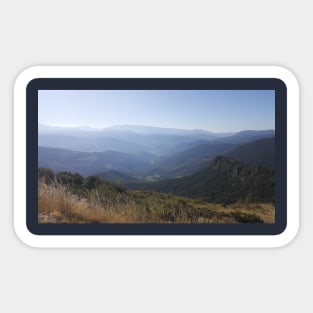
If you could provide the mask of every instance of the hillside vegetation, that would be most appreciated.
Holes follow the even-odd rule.
[[[230,158],[220,156],[211,161],[209,165],[204,169],[197,172],[191,175],[175,179],[161,180],[156,182],[142,183],[131,183],[127,185],[131,188],[168,193],[186,197],[201,199],[203,201],[228,204],[237,202],[258,203],[274,203],[275,197],[275,171],[265,167],[249,165],[243,162],[240,162]]]
[[[38,172],[38,215],[39,223],[275,223],[275,209],[273,204],[267,203],[234,203],[230,204],[220,203],[210,203],[206,201],[163,193],[135,190],[128,190],[123,186],[105,181],[96,176],[89,176],[85,178],[76,173],[62,172],[55,174],[49,169],[40,168]]]

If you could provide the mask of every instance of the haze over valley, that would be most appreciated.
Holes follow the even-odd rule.
[[[209,132],[201,130],[183,130],[141,126],[118,126],[102,129],[72,128],[51,127],[39,124],[38,141],[38,166],[50,168],[56,172],[63,171],[77,172],[85,176],[99,174],[110,179],[113,171],[116,175],[113,180],[119,180],[117,173],[121,174],[120,181],[125,176],[130,180],[147,179],[154,175],[155,179],[175,178],[189,174],[206,167],[213,158],[220,155],[227,155],[239,160],[244,160],[257,165],[269,165],[273,167],[274,153],[273,147],[274,130],[254,131],[242,131],[234,134]],[[259,158],[261,153],[266,154]],[[264,149],[265,144],[270,145]]]

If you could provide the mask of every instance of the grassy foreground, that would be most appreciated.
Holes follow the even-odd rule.
[[[105,187],[92,189],[82,195],[74,192],[67,186],[55,182],[47,184],[44,179],[39,179],[38,186],[38,217],[39,223],[275,223],[275,209],[273,204],[263,203],[238,203],[227,205],[223,204],[209,203],[199,200],[176,196],[169,194],[152,192],[124,190],[122,189],[117,191],[111,188]]]

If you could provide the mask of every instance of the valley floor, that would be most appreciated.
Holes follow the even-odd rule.
[[[221,204],[209,203],[196,199],[192,199],[168,194],[135,190],[125,190],[115,193],[98,190],[93,190],[83,197],[79,196],[72,192],[65,186],[57,184],[47,184],[43,181],[39,181],[38,188],[38,219],[39,223],[145,223],[275,223],[275,209],[274,204],[268,203],[249,203]]]

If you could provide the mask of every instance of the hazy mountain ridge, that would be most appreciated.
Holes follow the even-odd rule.
[[[75,132],[84,131],[91,132],[89,131],[96,132],[130,132],[138,134],[161,134],[182,135],[203,134],[210,135],[216,137],[220,137],[233,135],[235,132],[229,132],[221,133],[208,131],[200,129],[191,129],[191,130],[172,128],[168,128],[151,126],[139,125],[116,125],[108,127],[100,128],[96,128],[88,126],[65,127],[61,126],[56,126],[46,125],[39,122],[38,127],[39,133],[49,133],[64,132],[62,133],[71,132]]]
[[[40,146],[52,147],[78,151],[87,152],[101,152],[107,150],[111,150],[139,155],[145,152],[157,156],[175,153],[179,148],[179,146],[186,145],[198,140],[214,140],[230,134],[221,134],[200,130],[186,130],[162,128],[158,127],[140,126],[115,126],[101,129],[85,130],[80,127],[70,128],[48,126],[40,124],[38,127],[38,141]]]
[[[76,172],[85,175],[89,175],[93,173],[111,170],[113,169],[127,172],[127,170],[132,169],[134,170],[139,169],[148,164],[137,158],[129,154],[114,151],[96,152],[88,153],[90,152],[83,152],[47,147],[38,147],[38,166],[49,168],[55,171],[65,171]]]
[[[100,130],[90,130],[84,127],[68,128],[51,127],[47,126],[51,133],[44,132],[38,136],[39,152],[38,166],[48,167],[56,171],[63,170],[67,171],[78,172],[84,175],[101,174],[105,179],[126,181],[142,179],[155,180],[179,177],[189,175],[206,167],[212,159],[220,155],[224,155],[253,164],[273,167],[275,162],[274,147],[274,138],[266,138],[275,132],[270,130],[260,131],[243,131],[231,136],[219,137],[215,134],[214,140],[210,139],[213,133],[200,130],[181,130],[142,126],[126,126],[107,127],[104,132]],[[257,138],[265,136],[264,140],[256,140],[251,142],[251,138]],[[42,130],[46,125],[39,125]],[[204,140],[203,135],[208,136]],[[238,140],[245,143],[237,143]],[[114,172],[104,174],[110,171]]]
[[[276,135],[274,130],[243,130],[231,136],[218,139],[223,142],[230,143],[241,144],[251,142],[259,139],[272,137]]]
[[[212,141],[235,144],[248,142],[266,137],[274,136],[274,130],[260,131],[243,131],[235,134],[210,132],[202,130],[186,130],[156,127],[127,125],[121,126],[116,126],[100,129],[94,129],[87,127],[57,127],[38,124],[38,140],[39,146],[51,147],[86,152],[101,152],[107,150],[112,150],[121,152],[139,154],[144,152],[154,154],[157,156],[168,155],[193,147],[197,142]]]
[[[225,156],[254,165],[259,165],[271,168],[275,168],[275,137],[269,137],[271,138],[266,138],[247,143],[239,146],[233,150],[225,154]]]

